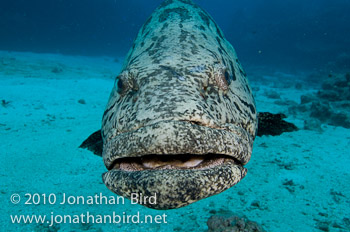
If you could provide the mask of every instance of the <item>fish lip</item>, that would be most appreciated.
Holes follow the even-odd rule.
[[[229,162],[234,164],[243,166],[241,162],[231,156],[214,154],[199,155],[185,154],[179,154],[177,155],[147,155],[140,157],[128,158],[124,158],[116,159],[113,164],[111,170],[116,169],[120,170],[133,172],[134,171],[146,171],[151,170],[158,171],[167,169],[172,170],[203,170],[213,168],[220,165],[223,165]]]
[[[132,194],[140,194],[149,197],[156,194],[157,200],[155,204],[148,202],[138,203],[147,207],[160,210],[173,209],[182,207],[197,201],[220,193],[232,187],[245,177],[247,170],[242,164],[237,164],[233,162],[226,163],[209,169],[198,170],[186,169],[182,170],[174,169],[137,171],[126,171],[118,169],[113,169],[103,174],[102,177],[104,183],[111,191],[119,195],[130,199]]]
[[[186,121],[166,120],[142,127],[130,132],[119,134],[112,139],[104,143],[102,156],[105,164],[108,170],[112,169],[114,164],[117,159],[124,158],[141,157],[147,155],[171,155],[186,154],[195,155],[220,154],[229,156],[237,160],[244,166],[249,161],[251,154],[253,140],[247,131],[238,126],[232,125],[227,129],[218,128],[214,128],[196,124]]]

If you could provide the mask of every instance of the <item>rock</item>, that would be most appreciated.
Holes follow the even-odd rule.
[[[315,95],[309,94],[305,94],[307,95],[302,95],[300,99],[301,101],[300,105],[301,104],[306,104],[314,101],[318,99],[317,98]]]
[[[259,225],[255,222],[251,221],[244,217],[233,216],[229,216],[229,215],[225,216],[213,215],[215,216],[211,216],[207,222],[208,228],[208,232],[264,232],[265,230]]]
[[[349,73],[343,75],[339,75],[333,74],[328,76],[327,80],[323,82],[319,91],[315,94],[302,95],[300,101],[300,105],[295,106],[291,106],[288,108],[289,114],[298,115],[304,119],[304,128],[307,129],[321,131],[321,123],[348,128],[350,128],[350,75]]]
[[[331,108],[328,102],[322,102],[324,103],[318,102],[313,102],[310,109],[310,115],[311,117],[319,119],[321,121],[325,121],[332,116],[332,112]]]
[[[300,90],[301,88],[302,90],[302,84],[300,83],[296,83],[295,86],[295,88]]]
[[[329,101],[337,101],[341,100],[341,96],[340,96],[339,92],[338,92],[335,90],[328,90],[326,91],[318,91],[317,96],[322,99],[325,99]]]
[[[332,116],[329,121],[329,124],[335,126],[340,126],[346,128],[350,128],[350,119],[349,115],[344,112],[341,112],[337,113],[333,113]]]
[[[350,74],[348,73],[344,75],[336,75],[331,77],[333,78],[328,79],[322,83],[322,85],[321,90],[318,91],[317,96],[323,100],[334,101],[350,100]]]
[[[288,109],[289,114],[294,115],[298,115],[298,113],[301,114],[299,113],[304,113],[309,111],[309,106],[308,106],[304,104],[302,104],[298,105],[290,106]]]
[[[1,106],[6,108],[7,107],[10,105],[11,101],[7,101],[4,99],[2,99],[1,102]]]
[[[269,90],[271,91],[265,91],[264,95],[265,93],[265,97],[266,96],[271,99],[278,99],[282,98],[280,96],[280,94],[273,90]]]
[[[307,130],[311,130],[315,131],[322,132],[323,130],[321,126],[322,125],[321,121],[315,118],[309,118],[305,120],[304,121],[304,129]]]
[[[310,116],[313,118],[317,119],[322,122],[331,125],[336,126],[340,126],[346,128],[350,128],[350,118],[349,114],[345,113],[345,111],[341,111],[334,109],[334,104],[333,106],[328,102],[313,102],[310,109]]]
[[[294,106],[298,104],[298,103],[292,100],[284,100],[281,99],[274,101],[274,104],[282,106],[289,106],[287,105],[291,106]]]
[[[51,72],[56,74],[61,73],[63,72],[63,68],[59,66],[55,66],[57,67],[53,67],[51,70]]]

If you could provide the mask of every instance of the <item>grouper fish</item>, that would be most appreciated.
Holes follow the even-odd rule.
[[[145,206],[156,209],[168,209],[179,208],[200,200],[222,192],[233,186],[246,176],[247,170],[244,166],[249,162],[257,129],[257,114],[254,98],[245,73],[231,44],[225,39],[224,34],[209,14],[189,0],[165,0],[146,21],[140,30],[125,60],[121,71],[116,80],[103,116],[101,130],[91,135],[82,145],[101,155],[108,172],[103,174],[103,181],[110,190],[119,195],[130,198],[132,194],[149,197],[156,196],[156,202],[143,202]]]

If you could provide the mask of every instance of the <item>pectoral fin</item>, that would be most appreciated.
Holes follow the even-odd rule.
[[[101,130],[98,130],[89,136],[79,147],[80,148],[84,148],[89,150],[93,152],[95,155],[102,156],[103,141],[102,140]]]
[[[257,136],[270,135],[274,136],[279,135],[285,132],[288,132],[297,131],[298,129],[295,125],[284,120],[286,117],[285,115],[280,113],[276,114],[274,114],[267,112],[260,112],[258,115],[258,129]]]

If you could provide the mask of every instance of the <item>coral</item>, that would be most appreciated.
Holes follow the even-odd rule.
[[[261,232],[265,231],[262,227],[255,222],[251,221],[244,217],[232,216],[224,216],[214,215],[209,218],[207,222],[208,228],[208,232]]]

